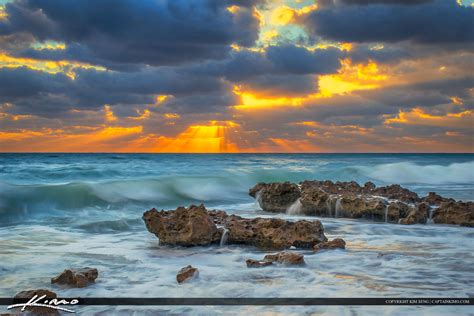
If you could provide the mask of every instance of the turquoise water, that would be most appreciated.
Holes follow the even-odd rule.
[[[406,226],[346,219],[321,218],[329,238],[342,237],[348,242],[347,250],[305,255],[307,264],[306,268],[274,267],[254,270],[245,268],[245,259],[263,257],[264,253],[250,247],[167,248],[159,246],[157,239],[146,231],[141,218],[142,212],[152,207],[169,209],[192,203],[204,203],[209,208],[217,208],[248,217],[262,216],[279,217],[295,220],[303,217],[264,213],[247,194],[249,188],[259,181],[300,181],[309,179],[372,182],[381,185],[399,183],[423,195],[433,190],[444,196],[465,200],[474,200],[474,154],[278,154],[192,155],[108,154],[0,154],[0,296],[10,296],[28,288],[50,288],[65,296],[102,296],[243,297],[325,297],[424,296],[465,297],[474,295],[473,243],[474,229],[444,225],[420,225]],[[204,307],[196,309],[176,307],[162,312],[214,314],[244,312],[251,314],[270,311],[283,314],[316,313],[363,315],[380,315],[380,309],[362,307],[349,310],[332,307],[314,307],[310,308],[282,307],[268,308],[264,307],[240,308]],[[67,267],[87,266],[98,267],[100,276],[96,284],[84,289],[62,289],[50,285],[50,278]],[[467,309],[460,307],[429,307],[421,310],[417,307],[384,308],[386,315],[435,314],[469,314]],[[188,263],[197,266],[201,271],[199,279],[185,285],[177,285],[174,279],[177,271]],[[104,312],[130,314],[132,309],[121,307],[80,307],[88,314]],[[143,307],[138,311],[152,314],[154,310]]]

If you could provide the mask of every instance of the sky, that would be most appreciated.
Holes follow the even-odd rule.
[[[288,152],[474,152],[474,0],[127,0],[13,0],[0,0],[0,152],[161,152],[184,153]]]

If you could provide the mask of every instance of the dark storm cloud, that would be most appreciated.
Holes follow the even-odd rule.
[[[455,0],[440,0],[416,5],[400,5],[392,3],[379,3],[364,5],[327,5],[318,10],[312,12],[301,21],[314,39],[321,37],[325,39],[346,42],[396,42],[408,40],[413,42],[429,44],[467,43],[474,40],[474,8],[461,6],[457,4]]]
[[[230,43],[236,43],[242,46],[252,46],[258,36],[259,22],[252,9],[253,1],[174,0],[166,1],[143,0],[138,2],[133,0],[69,1],[35,0],[21,0],[6,4],[7,20],[0,23],[0,34],[4,35],[19,32],[30,33],[40,40],[52,40],[61,41],[74,46],[74,50],[68,50],[54,54],[62,56],[90,59],[95,62],[101,60],[108,63],[166,65],[199,60],[224,58],[228,52]],[[225,9],[232,4],[243,5],[234,15]],[[43,52],[44,58],[49,58],[53,52]],[[77,52],[88,52],[85,55]]]
[[[340,64],[339,58],[341,58],[343,54],[340,50],[335,48],[321,49],[311,51],[305,48],[292,45],[286,45],[284,46],[270,46],[267,50],[266,55],[269,60],[273,64],[277,71],[292,74],[318,74],[333,73],[339,68]]]
[[[67,87],[69,81],[68,77],[62,74],[53,74],[55,75],[34,71],[25,67],[12,69],[10,68],[0,68],[0,99],[4,102],[9,102],[22,97],[31,97],[43,93],[58,93]]]
[[[340,59],[344,57],[345,53],[336,48],[320,49],[312,51],[305,48],[291,45],[273,46],[268,47],[265,53],[250,51],[243,51],[233,52],[230,58],[223,61],[215,61],[202,64],[189,68],[189,71],[196,74],[211,74],[217,76],[221,76],[232,82],[242,82],[260,76],[269,75],[278,76],[295,75],[324,74],[336,72],[340,66]]]
[[[380,4],[389,4],[410,5],[417,5],[419,4],[432,2],[435,0],[337,0],[337,2],[340,2],[345,4],[354,5],[361,5]]]

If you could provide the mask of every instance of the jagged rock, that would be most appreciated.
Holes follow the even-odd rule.
[[[427,220],[430,208],[430,206],[426,203],[420,203],[410,208],[408,214],[405,218],[400,219],[399,223],[402,224],[406,225],[417,224],[425,224]]]
[[[385,219],[385,204],[383,200],[379,199],[365,199],[362,197],[357,197],[345,196],[340,199],[338,210],[338,216],[341,217],[357,218],[361,218],[384,221]]]
[[[429,193],[426,197],[422,198],[422,201],[429,204],[430,205],[439,205],[443,202],[448,202],[450,201],[455,202],[455,200],[451,199],[445,198],[439,195],[434,192],[429,192]]]
[[[180,283],[184,282],[193,278],[196,278],[199,274],[199,273],[198,269],[193,267],[190,265],[187,266],[182,268],[178,273],[176,277],[178,283]]]
[[[270,261],[258,260],[251,259],[247,259],[249,260],[246,260],[246,264],[248,268],[258,268],[268,266],[274,264]]]
[[[165,211],[163,210],[159,212],[154,208],[144,213],[143,218],[147,228],[150,232],[155,234],[160,240],[160,244],[187,246],[209,245],[220,240],[220,233],[216,225],[212,220],[207,211],[203,205],[197,206],[191,205],[189,208],[179,207],[174,211]]]
[[[227,243],[232,244],[243,244],[252,245],[264,249],[286,249],[292,246],[299,248],[310,248],[319,242],[328,240],[324,234],[323,226],[319,220],[311,221],[303,220],[292,222],[276,218],[260,218],[248,219],[234,215],[230,215],[225,220],[224,226],[228,229]]]
[[[305,263],[304,259],[304,255],[298,253],[292,252],[281,252],[279,253],[273,254],[269,254],[264,257],[264,261],[273,262],[271,263],[275,262],[286,265],[304,265]]]
[[[14,297],[14,302],[19,299],[24,300],[28,300],[32,298],[36,295],[39,298],[45,295],[45,300],[49,300],[57,298],[57,293],[53,292],[46,289],[38,289],[34,290],[28,290],[17,293]],[[26,314],[55,316],[61,314],[57,310],[45,307],[34,307],[30,306],[25,308]],[[44,303],[44,300],[40,301]]]
[[[470,227],[474,226],[474,202],[458,202],[450,201],[448,202],[442,202],[439,207],[435,212],[433,218],[434,223],[439,224],[455,224]]]
[[[386,186],[373,189],[371,192],[367,192],[375,195],[379,195],[385,197],[389,199],[395,199],[407,203],[414,203],[420,201],[420,199],[416,193],[404,188],[397,184]]]
[[[52,284],[58,283],[56,284],[67,285],[73,287],[81,288],[85,287],[90,283],[94,283],[96,278],[98,277],[98,270],[94,268],[90,268],[86,267],[81,269],[67,269],[57,276],[51,279]]]
[[[276,218],[258,218],[248,219],[233,215],[228,215],[222,211],[207,211],[203,205],[197,206],[192,205],[188,208],[180,207],[175,211],[163,211],[159,212],[155,209],[145,212],[143,217],[148,230],[157,236],[163,244],[187,246],[206,245],[219,242],[225,229],[216,227],[219,225],[227,229],[227,244],[242,244],[255,246],[264,249],[285,249],[293,246],[297,248],[312,248],[315,244],[327,240],[324,234],[324,229],[320,221],[316,220],[312,221],[303,220],[294,222]]]
[[[329,194],[324,191],[318,187],[312,187],[310,186],[305,188],[302,192],[300,200],[302,214],[308,215],[321,216],[319,215],[331,216],[332,209],[331,200]]]
[[[255,186],[249,190],[249,194],[257,200],[263,210],[270,212],[285,212],[300,196],[300,191],[297,185],[289,182],[285,182],[283,183],[260,183]]]
[[[335,239],[330,241],[324,242],[318,244],[313,247],[313,250],[317,252],[318,251],[325,249],[345,249],[346,243],[342,238],[337,238]]]
[[[402,202],[396,201],[398,202],[392,202],[388,205],[387,216],[387,222],[398,223],[400,218],[403,218],[407,216],[409,211],[409,206],[406,204]]]

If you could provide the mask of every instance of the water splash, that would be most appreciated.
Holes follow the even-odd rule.
[[[434,213],[436,209],[436,208],[431,207],[429,210],[429,218],[427,220],[426,224],[434,224],[433,217]]]
[[[342,198],[337,198],[335,206],[335,212],[334,217],[337,218],[339,217],[339,212],[343,210],[341,203]]]
[[[262,190],[260,190],[256,193],[255,200],[255,206],[256,208],[260,208],[261,210],[261,203],[262,199],[261,194],[262,196]]]
[[[227,242],[229,231],[227,228],[223,227],[222,226],[223,231],[220,242],[220,247],[226,246],[225,245]]]
[[[332,207],[331,202],[332,200],[330,196],[326,201],[327,213],[328,216],[331,216],[332,211]]]
[[[388,223],[388,215],[389,205],[388,203],[385,207],[385,223]]]
[[[286,213],[290,215],[297,215],[302,214],[302,205],[300,200],[299,198],[287,209]]]

